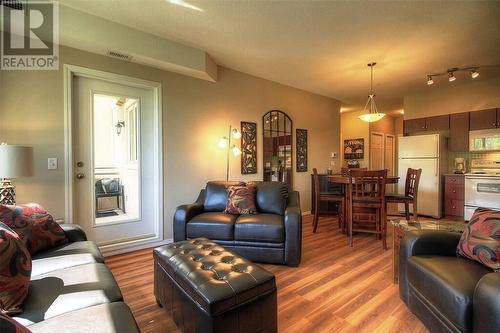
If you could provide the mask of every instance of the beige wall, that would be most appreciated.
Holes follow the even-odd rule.
[[[343,141],[347,139],[353,139],[364,138],[365,151],[363,160],[359,160],[360,164],[360,167],[369,167],[369,132],[370,130],[369,123],[362,121],[357,117],[365,112],[363,111],[354,111],[350,112],[345,112],[341,113],[341,143],[343,147]],[[342,153],[342,166],[346,166],[346,162]],[[343,148],[342,151],[343,154]]]
[[[283,110],[292,118],[294,128],[308,128],[309,140],[309,171],[313,168],[324,169],[328,166],[330,152],[339,152],[340,105],[338,101],[224,68],[219,68],[219,82],[213,83],[65,47],[60,48],[61,63],[70,64],[161,82],[163,91],[163,98],[165,230],[165,238],[172,238],[172,217],[176,206],[193,201],[207,180],[225,179],[225,155],[217,146],[218,139],[226,134],[229,124],[239,127],[240,120],[258,122],[258,174],[242,176],[240,172],[240,158],[231,158],[231,179],[262,179],[262,130],[261,117],[267,111],[275,108]],[[37,71],[3,72],[0,81],[3,91],[0,107],[0,140],[15,144],[25,144],[34,146],[35,162],[35,177],[17,180],[19,202],[33,201],[39,202],[60,217],[64,215],[64,169],[63,71],[55,71]],[[310,172],[294,173],[294,186],[301,194],[302,210],[310,210]],[[59,170],[51,171],[46,169],[47,157],[59,157]]]
[[[395,132],[395,118],[391,116],[388,115],[376,122],[374,122],[369,124],[369,128],[370,132],[375,132],[387,134],[394,134]]]
[[[431,86],[426,87],[426,89],[420,93],[404,97],[404,119],[410,119],[438,115],[440,115],[500,107],[500,76],[480,77],[476,81],[469,78],[461,78],[452,83],[445,81],[440,81]]]

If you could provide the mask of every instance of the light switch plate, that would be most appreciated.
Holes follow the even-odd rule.
[[[337,152],[331,152],[331,158],[336,158],[337,156]]]
[[[58,167],[58,159],[56,158],[48,158],[48,170],[56,170]]]

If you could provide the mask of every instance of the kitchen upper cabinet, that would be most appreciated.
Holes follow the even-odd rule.
[[[425,118],[421,118],[406,120],[404,120],[404,132],[405,134],[422,132],[429,131],[448,130],[450,125],[449,121],[449,115],[445,115],[441,116],[437,116]]]
[[[450,131],[449,150],[456,152],[464,152],[469,150],[469,112],[453,114],[450,115]]]
[[[470,130],[494,129],[500,126],[500,118],[498,114],[498,109],[487,109],[489,110],[476,111],[470,112]]]
[[[425,128],[426,130],[431,131],[444,130],[448,130],[450,125],[450,120],[449,115],[443,115],[441,116],[436,116],[425,118],[425,124],[426,122]]]
[[[425,118],[418,118],[416,119],[404,120],[404,133],[412,133],[421,132],[425,131]]]

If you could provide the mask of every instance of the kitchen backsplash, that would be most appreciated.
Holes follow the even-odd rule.
[[[470,160],[473,159],[495,159],[500,160],[500,152],[492,153],[482,153],[460,152],[448,152],[448,171],[449,173],[453,173],[454,169],[454,159],[457,158],[464,158],[466,159],[467,171],[471,170],[470,169]]]

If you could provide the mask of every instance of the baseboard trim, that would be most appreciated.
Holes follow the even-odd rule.
[[[103,253],[104,257],[108,257],[120,254],[131,252],[148,248],[156,247],[168,244],[173,242],[173,239],[168,239],[164,240],[147,241],[131,244],[116,244],[111,248],[105,246],[100,248],[101,252]]]

